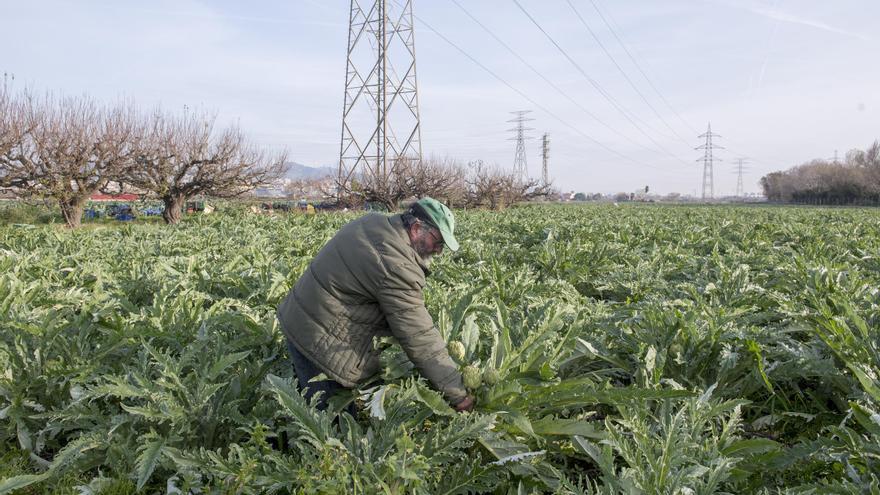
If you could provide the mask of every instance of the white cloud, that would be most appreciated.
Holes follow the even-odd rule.
[[[801,17],[776,9],[772,9],[756,7],[746,7],[750,12],[775,20],[788,23],[806,26],[859,39],[865,41],[874,41],[869,37],[862,34],[833,26],[823,22]]]

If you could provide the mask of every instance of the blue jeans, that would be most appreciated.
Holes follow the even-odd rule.
[[[321,380],[312,382],[309,381],[323,372],[316,365],[293,346],[289,340],[286,340],[287,346],[298,382],[300,391],[307,402],[311,401],[312,397],[318,392],[323,392],[318,399],[317,408],[324,411],[328,406],[328,400],[338,392],[343,391],[348,391],[350,390],[332,379]],[[353,416],[356,416],[356,409],[353,401],[344,410]]]

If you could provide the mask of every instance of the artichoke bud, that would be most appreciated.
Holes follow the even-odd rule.
[[[476,367],[472,365],[467,365],[463,370],[463,381],[466,388],[471,390],[479,388],[481,384],[481,375],[480,370]]]
[[[491,386],[497,384],[500,379],[500,374],[495,368],[489,367],[484,370],[482,375],[482,379],[486,384]]]
[[[450,356],[454,360],[458,362],[463,362],[465,355],[465,347],[463,343],[459,341],[453,341],[448,344],[448,351]]]

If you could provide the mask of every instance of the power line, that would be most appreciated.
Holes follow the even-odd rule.
[[[755,158],[756,154],[746,152],[746,151],[739,149],[739,145],[735,148],[730,145],[743,144],[737,142],[734,138],[726,138],[728,145],[728,150],[735,154],[752,157],[751,160],[755,163],[762,163],[766,165],[779,166],[787,166],[784,164],[788,163],[788,160],[781,159],[777,157],[764,154],[761,155],[767,160],[762,160]],[[772,162],[778,162],[776,163],[770,163]]]
[[[689,146],[686,140],[677,133],[666,120],[648,100],[642,92],[638,88],[629,76],[605,46],[574,5],[570,0],[565,0],[581,23],[594,40],[632,88],[660,121],[671,131],[674,136],[684,143]]]
[[[671,112],[690,130],[695,133],[699,132],[685,120],[675,109],[655,85],[623,41],[618,35],[616,31],[603,14],[594,0],[590,0],[590,2],[605,25],[612,34],[629,58],[647,82],[652,89]],[[608,17],[611,17],[610,12]]]
[[[675,115],[682,124],[694,133],[700,132],[687,121],[680,114],[657,87],[639,62],[636,57],[629,49],[626,44],[618,34],[615,27],[616,23],[612,14],[609,11],[606,16],[599,7],[596,0],[589,0],[595,10],[605,25],[618,42],[621,47],[652,89],[657,95],[668,109]],[[768,155],[768,157],[774,161],[786,162]],[[739,153],[732,148],[728,148],[731,151]]]
[[[481,64],[429,25],[422,19],[414,15],[415,19],[423,24],[436,35],[455,48],[477,65],[507,86],[512,90],[561,123],[600,147],[612,154],[633,163],[657,170],[663,170],[639,160],[634,159],[614,150],[577,129],[540,105],[536,103]],[[624,41],[617,33],[619,28],[611,12],[603,13],[594,0],[589,0],[604,23],[653,90],[674,115],[687,127],[694,133],[699,132],[679,114],[653,82]],[[561,89],[524,59],[466,10],[457,1],[453,0],[462,10],[520,61],[557,91],[595,120],[600,124],[631,143],[646,149],[650,149],[623,134],[599,119]],[[752,160],[756,162],[774,166],[783,166],[789,161],[766,155],[773,163],[761,160]],[[326,4],[313,0],[305,0],[327,12],[332,11]],[[741,154],[745,153],[729,148],[733,152]],[[399,6],[397,0],[391,0]]]
[[[457,0],[450,0],[463,12],[518,60],[555,90],[591,118],[604,127],[632,144],[653,152],[657,150],[646,147],[641,143],[624,134],[595,115],[531,64],[483,23],[480,21]]]
[[[683,160],[668,150],[642,129],[635,121],[637,118],[625,109],[596,81],[586,73],[586,72],[537,21],[522,5],[518,0],[512,0],[515,4],[545,36],[600,94],[608,102],[620,113],[641,133],[652,142],[661,150],[672,157],[686,164]],[[648,125],[642,121],[643,125]]]
[[[618,34],[619,27],[615,28],[616,23],[611,12],[603,13],[596,0],[589,0],[595,11],[631,61],[651,88],[657,95],[664,104],[677,118],[682,124],[694,133],[699,132],[687,121],[681,115],[672,105],[664,95],[657,87],[637,59],[627,46],[623,39]],[[766,158],[783,163],[786,161],[768,155]],[[737,151],[732,148],[728,148],[733,152],[741,154],[746,154]],[[759,159],[754,161],[762,162]]]
[[[694,133],[698,132],[691,124],[684,119],[657,87],[634,55],[627,46],[623,39],[619,36],[615,27],[616,23],[611,13],[604,14],[597,3],[597,0],[589,0],[594,9],[607,28],[617,41],[620,46],[648,84],[664,104],[678,119],[682,124]],[[787,160],[779,160],[777,157],[765,156],[773,161],[783,163]],[[739,152],[733,148],[728,148],[732,152],[745,155],[746,153]],[[770,164],[763,161],[751,159],[760,163]],[[727,143],[730,143],[730,138]]]
[[[429,30],[463,55],[476,65],[513,91],[534,106],[576,133],[612,154],[635,164],[658,170],[662,169],[645,162],[632,158],[613,149],[602,143],[560,117],[543,105],[542,105],[514,86],[471,55],[465,50],[452,41],[430,25],[417,15],[412,16]],[[397,0],[391,0],[396,4]]]

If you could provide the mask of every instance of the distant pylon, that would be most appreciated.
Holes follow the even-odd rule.
[[[525,122],[535,120],[524,116],[532,111],[528,110],[509,112],[516,116],[507,122],[516,123],[516,127],[508,130],[515,133],[515,137],[508,139],[516,141],[516,149],[513,168],[514,174],[522,181],[527,180],[528,176],[527,160],[525,150],[525,140],[533,138],[525,135],[525,131],[534,130],[533,128],[525,127]]]
[[[714,199],[714,184],[713,169],[714,161],[722,161],[714,156],[713,150],[718,149],[724,149],[723,147],[713,144],[712,137],[722,137],[719,135],[713,134],[711,130],[711,124],[709,122],[707,132],[698,136],[698,138],[705,138],[705,143],[694,150],[704,150],[704,157],[696,161],[703,161],[703,172],[702,199]]]
[[[748,162],[748,159],[742,157],[737,159],[737,167],[735,172],[737,175],[737,183],[735,197],[742,197],[744,194],[743,180],[744,164]]]
[[[549,160],[550,145],[549,134],[545,133],[543,136],[542,149],[542,157],[543,161],[542,168],[542,185],[546,187],[549,183],[549,174],[548,170]]]
[[[393,1],[386,4],[386,0],[351,0],[346,74],[338,180],[339,187],[347,186],[352,178],[360,174],[370,176],[380,184],[386,184],[402,158],[418,165],[422,158],[412,6],[412,0]],[[395,66],[401,69],[398,76]]]
[[[5,92],[8,88],[7,86],[10,79],[14,84],[15,78],[15,74],[13,73],[4,72],[3,75],[3,89]]]

